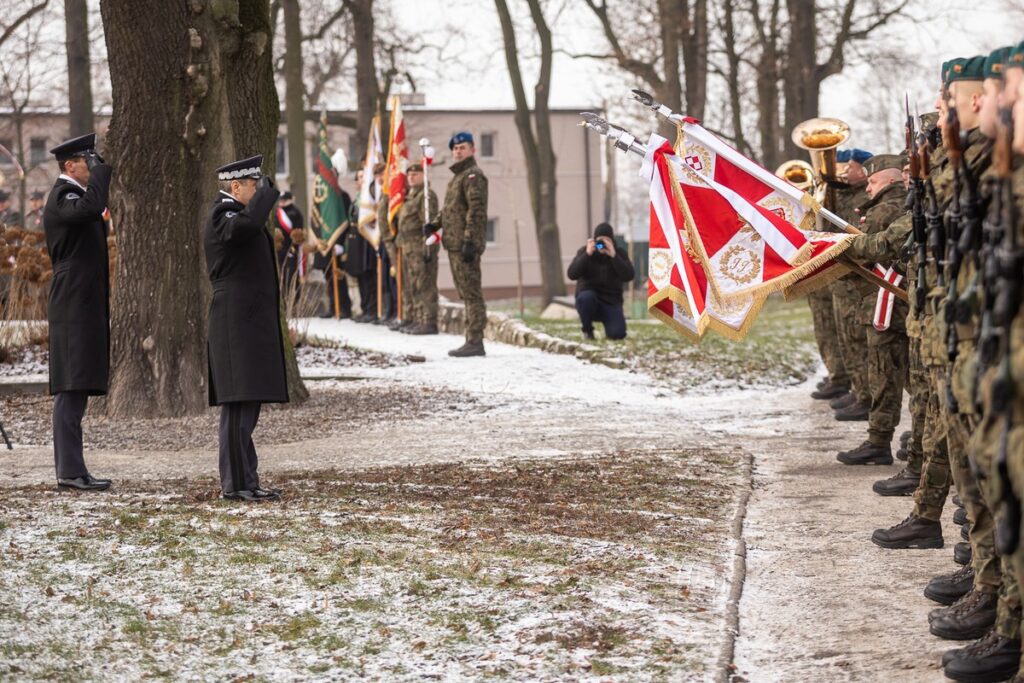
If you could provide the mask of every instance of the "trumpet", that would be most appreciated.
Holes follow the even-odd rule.
[[[819,188],[820,200],[829,210],[835,207],[835,191],[829,184],[838,180],[836,156],[838,147],[848,141],[851,136],[851,130],[848,124],[837,118],[813,118],[798,124],[792,131],[791,138],[795,145],[808,151]]]
[[[810,163],[800,160],[789,160],[780,165],[775,171],[775,175],[789,182],[801,190],[806,192],[810,192],[815,184],[815,171]]]

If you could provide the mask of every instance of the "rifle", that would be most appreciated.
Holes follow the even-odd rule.
[[[947,357],[951,364],[955,360],[958,349],[958,343],[955,320],[957,289],[957,281],[963,255],[960,247],[962,211],[960,202],[962,157],[959,121],[955,108],[950,107],[947,114],[947,124],[944,131],[944,141],[953,172],[953,188],[952,197],[946,213],[948,243],[947,264],[948,270],[947,275],[948,289],[943,311],[944,320],[947,326]],[[951,413],[959,413],[959,406],[952,390],[951,378],[947,376],[946,387],[947,404]]]
[[[945,226],[939,208],[933,181],[930,177],[931,168],[928,147],[926,142],[922,141],[919,144],[920,168],[921,178],[926,191],[927,207],[925,212],[928,234],[928,246],[937,269],[937,283],[940,288],[945,287],[944,274],[946,243],[946,237]]]
[[[914,120],[909,107],[909,95],[906,95],[906,112],[905,135],[910,167],[912,232],[916,251],[918,273],[915,293],[914,312],[916,318],[920,319],[924,312],[927,290],[927,243],[926,224],[923,209],[923,189]]]
[[[1024,254],[1017,242],[1017,220],[1011,176],[1013,125],[1010,109],[1004,107],[1000,109],[1000,121],[993,156],[1003,231],[1001,242],[994,250],[998,276],[995,300],[992,309],[992,321],[999,331],[1001,359],[998,373],[991,387],[991,412],[1003,418],[996,471],[1001,481],[1000,512],[997,517],[996,540],[999,551],[1005,556],[1012,554],[1019,546],[1021,526],[1021,504],[1012,487],[1008,471],[1009,439],[1012,423],[1015,385],[1011,367],[1012,344],[1011,331],[1015,317],[1021,314],[1022,284],[1024,277]]]

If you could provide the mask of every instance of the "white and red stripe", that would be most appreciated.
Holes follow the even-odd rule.
[[[890,327],[895,303],[895,294],[879,286],[874,314],[873,323],[874,328],[879,331],[885,331]],[[901,284],[903,277],[891,267],[886,268],[876,263],[873,268],[874,273],[889,283],[897,286]]]

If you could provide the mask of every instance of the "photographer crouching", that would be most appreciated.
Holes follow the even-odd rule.
[[[617,340],[626,338],[626,322],[623,309],[623,287],[634,279],[634,269],[626,254],[615,248],[613,228],[607,223],[601,223],[595,228],[593,237],[580,249],[568,268],[567,274],[569,279],[577,282],[575,304],[581,321],[583,334],[586,339],[594,339],[594,322],[603,322],[606,338]]]

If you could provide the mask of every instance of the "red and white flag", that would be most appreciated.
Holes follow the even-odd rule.
[[[745,336],[763,303],[763,299],[751,296],[723,302],[709,286],[707,274],[695,256],[685,228],[684,212],[678,200],[671,167],[682,164],[665,138],[652,134],[648,144],[648,151],[640,174],[649,184],[650,213],[648,307],[650,313],[686,336],[698,341],[709,328],[730,339],[739,339]]]
[[[895,303],[895,294],[879,286],[873,321],[874,328],[879,331],[886,331],[890,326]],[[891,267],[886,268],[876,263],[873,269],[874,273],[888,282],[898,287],[904,278]]]
[[[389,196],[388,221],[393,221],[404,201],[407,191],[406,173],[408,166],[408,151],[406,139],[406,129],[399,96],[394,96],[392,100],[389,139],[385,172],[383,183]]]
[[[377,186],[373,172],[374,168],[382,159],[382,153],[379,118],[375,116],[372,123],[363,170],[363,177],[359,195],[358,218],[358,232],[376,248],[380,245],[381,237],[381,232],[377,225],[377,210],[382,188]]]
[[[685,119],[680,123],[675,152],[681,163],[668,165],[677,200],[682,210],[683,225],[693,256],[707,275],[711,291],[720,301],[732,303],[761,300],[772,292],[783,291],[789,296],[810,291],[845,273],[845,268],[832,269],[836,257],[845,250],[852,235],[813,231],[818,205],[814,199],[744,156],[691,119]]]

